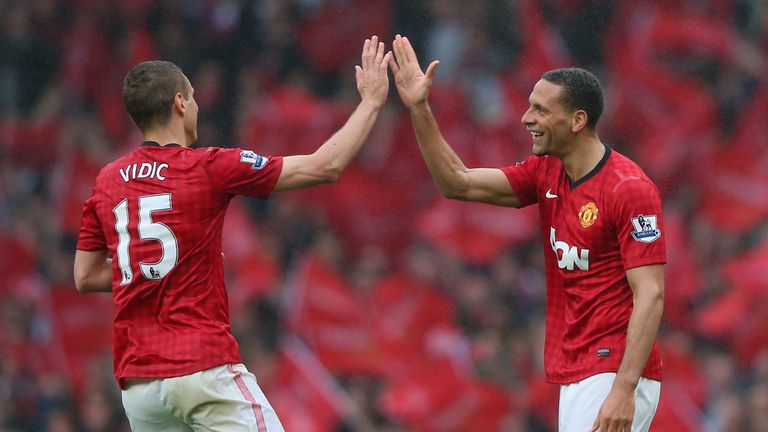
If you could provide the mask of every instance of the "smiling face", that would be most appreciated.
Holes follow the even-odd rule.
[[[521,119],[521,121],[531,133],[533,139],[532,153],[541,156],[550,154],[558,156],[573,136],[573,128],[574,112],[566,109],[561,102],[561,95],[564,88],[541,78],[535,85],[529,99],[530,106]]]

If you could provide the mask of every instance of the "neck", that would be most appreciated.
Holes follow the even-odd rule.
[[[580,142],[573,146],[573,150],[569,153],[560,157],[567,174],[572,181],[577,181],[594,169],[600,161],[604,155],[606,150],[604,145],[600,142],[599,138],[595,135],[586,138]]]
[[[168,127],[156,128],[148,130],[143,134],[145,141],[152,141],[156,142],[162,146],[173,143],[181,145],[183,147],[189,147],[191,143],[188,142],[185,134],[182,128],[174,127],[171,125],[166,126]]]

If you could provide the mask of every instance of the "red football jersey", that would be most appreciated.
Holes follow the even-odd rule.
[[[92,195],[85,203],[77,249],[88,251],[107,249],[112,257],[114,316],[114,373],[120,385],[124,386],[126,378],[151,378],[181,376],[223,364],[240,362],[239,347],[231,334],[222,260],[222,228],[226,209],[231,198],[239,194],[267,198],[275,185],[282,169],[282,157],[263,157],[249,150],[214,148],[194,149],[173,145],[162,146],[148,142],[103,168],[97,177]]]
[[[605,155],[593,170],[577,182],[570,181],[560,160],[551,156],[532,156],[513,166],[502,168],[523,206],[538,202],[541,233],[545,246],[545,261],[547,281],[547,302],[545,352],[545,368],[548,381],[560,384],[572,383],[598,373],[618,371],[625,350],[627,327],[633,307],[633,296],[624,271],[636,267],[666,262],[661,199],[657,188],[634,162],[606,146]],[[642,376],[657,380],[661,380],[661,359],[655,343]]]

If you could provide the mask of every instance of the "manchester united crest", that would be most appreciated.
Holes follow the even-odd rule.
[[[582,206],[578,214],[579,220],[582,228],[588,228],[597,220],[599,211],[597,207],[594,202],[590,202]]]

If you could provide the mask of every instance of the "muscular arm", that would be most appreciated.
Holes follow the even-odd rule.
[[[371,130],[379,113],[380,107],[368,101],[362,101],[358,106],[344,125],[311,155],[298,155],[284,157],[282,171],[274,190],[281,191],[310,187],[318,184],[335,182],[361,149]]]
[[[356,83],[362,100],[345,124],[313,153],[309,155],[288,156],[284,158],[282,171],[274,190],[279,191],[310,187],[318,184],[335,182],[359,152],[367,138],[387,97],[389,86],[387,66],[391,54],[384,51],[384,44],[379,42],[377,36],[365,40],[361,60],[361,66],[356,66]]]
[[[421,70],[414,50],[407,38],[397,35],[393,43],[393,56],[389,62],[398,92],[403,103],[409,110],[421,153],[441,193],[448,198],[469,201],[476,201],[505,206],[518,207],[521,203],[501,170],[484,168],[468,169],[442,136],[428,103],[428,94],[439,61],[435,61],[430,64],[425,73]]]
[[[634,416],[634,393],[651,352],[660,324],[663,310],[664,282],[663,265],[648,265],[627,270],[627,278],[633,293],[633,310],[628,324],[626,349],[613,385],[598,415],[592,430],[602,430],[629,430]]]
[[[465,166],[459,157],[444,139],[441,134],[437,123],[428,104],[425,102],[411,107],[411,118],[421,153],[436,184],[443,195],[447,198],[468,201],[475,201],[510,207],[520,207],[520,202],[502,171],[494,168],[476,168],[470,169]]]
[[[96,251],[90,251],[76,250],[74,262],[74,276],[76,288],[80,293],[93,292],[112,292],[112,279],[111,260],[107,258],[107,249]]]
[[[663,310],[664,280],[663,265],[652,265],[634,268],[627,271],[627,278],[633,293],[633,309],[628,326],[626,350],[616,377],[616,383],[632,387],[633,391],[637,384],[651,352],[660,324]]]

